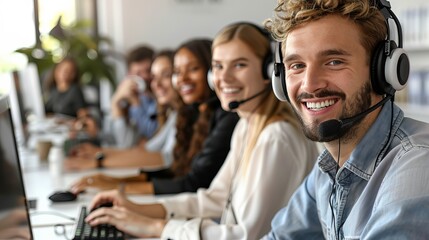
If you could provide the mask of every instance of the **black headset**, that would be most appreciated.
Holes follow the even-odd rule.
[[[250,26],[257,30],[264,36],[269,40],[270,49],[264,57],[262,63],[262,74],[264,79],[268,79],[269,81],[272,77],[272,75],[274,68],[274,62],[273,55],[274,52],[272,48],[274,41],[272,37],[271,38],[271,33],[265,29],[253,23],[249,22],[237,22],[230,25],[228,26],[246,25]],[[211,70],[208,73],[207,81],[208,79],[208,84],[213,91],[214,89],[213,74]]]
[[[408,56],[403,48],[402,39],[402,29],[398,19],[391,9],[390,1],[384,0],[377,0],[376,3],[377,7],[383,15],[386,21],[387,29],[387,39],[379,43],[376,47],[371,58],[370,68],[371,82],[373,90],[378,94],[383,95],[385,94],[393,96],[395,92],[404,88],[407,82],[410,70],[410,64]],[[277,98],[282,101],[289,101],[285,80],[285,69],[283,63],[283,58],[280,41],[277,45],[274,68],[272,79],[273,90]],[[392,39],[390,34],[391,28],[389,20],[393,20],[395,23],[398,36],[398,44]]]

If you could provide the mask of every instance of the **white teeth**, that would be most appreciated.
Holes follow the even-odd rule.
[[[319,110],[330,106],[334,104],[336,102],[333,100],[324,100],[326,101],[318,102],[306,102],[306,107],[309,109],[315,110]]]
[[[227,94],[230,93],[235,93],[239,91],[241,89],[237,88],[222,88],[222,92]]]
[[[187,91],[193,89],[193,85],[192,85],[186,84],[188,85],[182,85],[180,89],[182,91]]]

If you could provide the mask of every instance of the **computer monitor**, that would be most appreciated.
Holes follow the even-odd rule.
[[[33,116],[38,120],[43,120],[46,118],[42,86],[36,64],[29,63],[26,67],[18,72],[19,77],[21,85],[26,87],[22,88],[23,100],[25,108],[30,111]]]
[[[1,87],[0,91],[0,95],[4,94],[9,95],[9,99],[11,107],[11,112],[14,125],[15,129],[15,136],[17,139],[18,145],[21,146],[25,145],[26,135],[25,126],[26,122],[23,103],[22,100],[18,76],[17,72],[5,72],[0,74],[0,83]]]
[[[27,203],[18,152],[13,123],[11,114],[11,110],[8,96],[2,95],[0,98],[0,178],[0,239],[18,239],[22,236],[30,236],[33,240],[29,215],[27,209]]]

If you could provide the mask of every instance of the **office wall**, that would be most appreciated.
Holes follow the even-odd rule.
[[[155,0],[98,0],[99,29],[101,34],[106,35],[113,39],[116,50],[123,52],[140,43],[149,43],[157,49],[167,47],[175,47],[182,42],[193,37],[213,37],[218,30],[223,26],[231,22],[244,20],[259,23],[273,14],[273,10],[276,4],[277,0]]]
[[[109,37],[113,40],[114,50],[123,53],[140,43],[148,43],[158,49],[167,47],[174,48],[182,42],[192,37],[213,37],[220,28],[231,22],[244,20],[259,23],[272,16],[277,0],[271,0],[97,0],[99,30],[101,34]],[[428,5],[427,0],[414,0],[410,1],[396,0],[390,0],[394,12],[400,17],[402,12],[408,9]],[[423,53],[412,53],[411,60],[416,68],[426,68],[427,64],[421,66],[427,56],[427,51]],[[123,62],[119,62],[116,67],[119,79],[125,73]]]
[[[389,0],[391,4],[392,8],[395,13],[398,13],[407,8],[419,6],[423,6],[428,4],[427,0],[413,0],[409,1],[399,0]]]
[[[241,20],[246,20],[256,22],[261,22],[268,17],[272,16],[274,8],[276,4],[277,0],[154,0],[97,0],[98,8],[99,29],[102,34],[108,36],[112,39],[116,50],[123,52],[140,43],[144,42],[149,43],[157,48],[174,47],[185,40],[196,36],[211,37],[223,26],[231,22]],[[426,4],[427,0],[414,0],[410,1],[396,0],[390,0],[393,10],[398,14],[405,9]]]

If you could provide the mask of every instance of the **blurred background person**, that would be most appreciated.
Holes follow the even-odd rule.
[[[78,65],[75,59],[71,57],[66,57],[55,65],[54,69],[48,77],[45,83],[45,88],[46,98],[45,109],[46,113],[53,116],[57,123],[69,125],[69,137],[65,142],[65,146],[72,145],[82,142],[91,142],[99,145],[99,140],[97,139],[99,132],[99,122],[93,117],[91,115],[80,84],[80,77]]]
[[[70,134],[70,139],[67,140],[64,147],[66,155],[70,155],[75,147],[88,142],[97,146],[108,146],[125,149],[135,146],[140,140],[145,141],[153,135],[157,128],[156,113],[156,101],[148,85],[151,81],[151,75],[150,70],[154,55],[154,50],[147,45],[142,45],[133,49],[127,54],[126,59],[127,69],[128,73],[120,83],[113,96],[112,95],[110,114],[104,117],[102,131],[99,130],[99,125],[96,120],[89,114],[88,110],[82,110],[78,111],[78,118],[73,122]]]
[[[80,84],[80,78],[78,66],[74,59],[70,57],[66,57],[55,65],[52,71],[45,82],[46,97],[45,110],[47,114],[58,114],[67,116],[71,118],[76,118],[79,111],[87,109],[87,105]]]
[[[103,138],[109,135],[113,138],[113,145],[119,148],[126,148],[134,146],[141,140],[146,140],[153,136],[157,128],[156,111],[156,101],[150,87],[151,79],[151,66],[155,52],[151,47],[144,45],[136,47],[129,51],[126,57],[127,70],[127,74],[121,82],[112,97],[111,104],[111,115],[104,129],[106,130]]]

